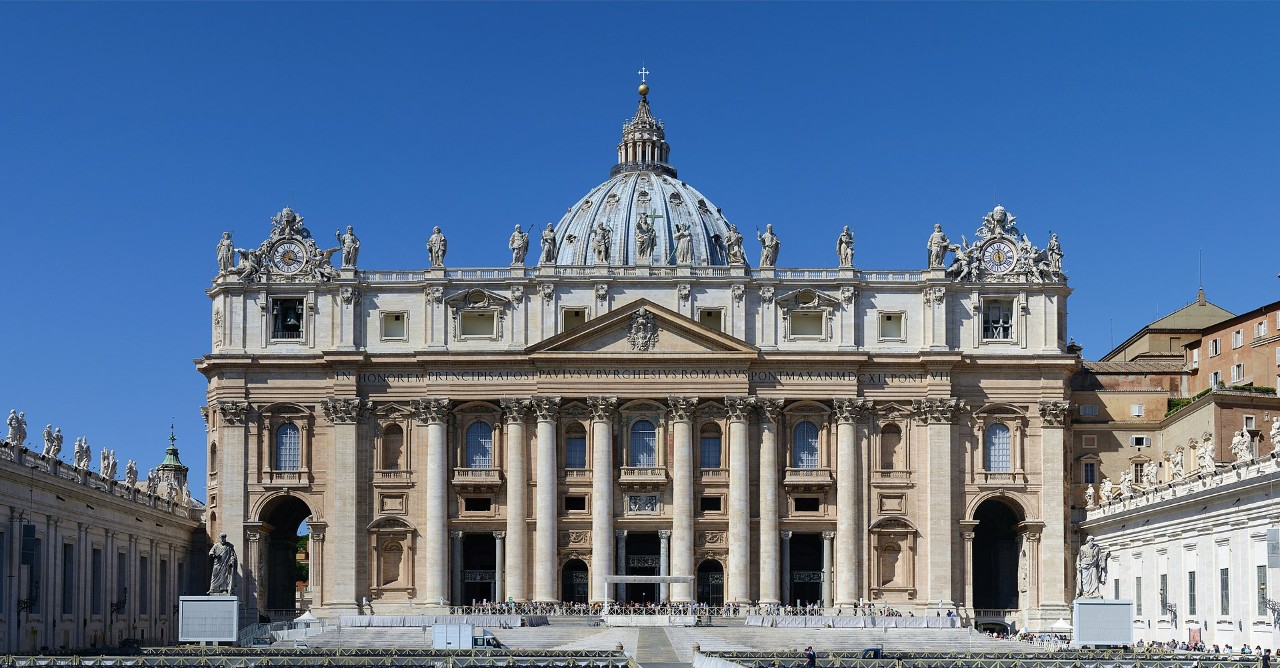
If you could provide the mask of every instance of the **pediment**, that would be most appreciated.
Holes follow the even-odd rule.
[[[840,301],[833,296],[822,291],[810,288],[802,288],[783,295],[777,298],[778,304],[786,310],[803,309],[836,308]]]
[[[480,288],[474,288],[469,290],[462,291],[445,298],[445,302],[455,309],[481,309],[504,308],[510,304],[510,299],[493,291]]]
[[[639,357],[668,354],[731,354],[757,356],[758,348],[717,330],[708,328],[693,320],[645,299],[641,299],[616,309],[577,328],[542,341],[526,350],[529,354],[578,353],[631,354]]]

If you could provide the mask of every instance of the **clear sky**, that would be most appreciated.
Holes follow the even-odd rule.
[[[215,243],[225,229],[245,248],[266,237],[270,216],[291,203],[320,238],[350,223],[362,238],[362,268],[423,268],[431,225],[449,234],[449,266],[499,266],[510,260],[505,241],[512,225],[545,226],[608,175],[623,121],[634,112],[639,65],[649,68],[653,113],[666,122],[672,164],[745,232],[772,222],[783,241],[779,266],[835,266],[834,239],[844,224],[857,234],[855,265],[869,269],[921,268],[933,223],[956,238],[977,228],[983,214],[1002,202],[1038,246],[1058,232],[1071,282],[1069,332],[1094,360],[1148,321],[1195,299],[1200,253],[1208,299],[1238,313],[1277,299],[1277,178],[1280,174],[1280,3],[819,3],[387,3],[147,3],[0,3],[0,204],[5,260],[0,266],[0,410],[25,409],[34,446],[45,423],[62,426],[67,442],[86,434],[96,450],[105,445],[149,468],[161,460],[173,416],[183,460],[196,472],[192,492],[203,498],[203,380],[191,362],[209,350],[210,304],[203,293],[215,271]]]

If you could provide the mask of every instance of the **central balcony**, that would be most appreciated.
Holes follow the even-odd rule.
[[[622,467],[620,471],[619,484],[625,489],[639,491],[657,491],[663,488],[667,481],[667,474],[665,468],[659,467]]]
[[[502,487],[503,479],[501,470],[496,468],[454,468],[452,483],[456,489],[468,491],[493,491]]]
[[[786,488],[801,491],[819,491],[829,488],[834,481],[831,469],[827,468],[801,468],[787,467],[785,471],[783,484]]]

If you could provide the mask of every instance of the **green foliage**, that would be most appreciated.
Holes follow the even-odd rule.
[[[304,582],[309,580],[309,565],[304,562],[295,562],[295,581]]]

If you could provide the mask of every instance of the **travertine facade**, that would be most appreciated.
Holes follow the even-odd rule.
[[[747,267],[742,235],[668,164],[664,130],[642,97],[636,116],[626,125],[612,177],[572,207],[560,223],[493,249],[510,267],[449,269],[446,230],[431,231],[428,269],[366,271],[345,260],[337,269],[291,210],[276,217],[269,237],[255,251],[220,247],[221,268],[212,288],[212,351],[197,363],[208,387],[210,533],[226,532],[240,548],[247,604],[265,611],[294,609],[292,536],[305,518],[312,534],[308,598],[318,615],[353,610],[366,598],[381,613],[484,600],[547,601],[645,600],[853,604],[864,598],[923,613],[947,609],[1039,629],[1068,614],[1066,472],[1067,379],[1078,364],[1065,342],[1067,288],[1056,236],[1040,251],[1000,207],[983,218],[973,246],[951,244],[939,229],[902,242],[929,246],[928,267],[902,271],[857,270],[847,236],[828,268]],[[697,584],[605,586],[605,575],[621,573],[695,575]],[[805,226],[780,224],[757,237],[766,262],[786,267],[785,234]]]

